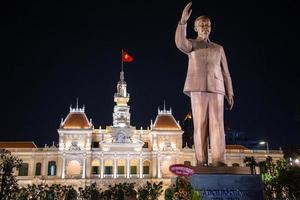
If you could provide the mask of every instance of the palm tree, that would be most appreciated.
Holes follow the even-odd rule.
[[[258,165],[254,157],[253,156],[251,157],[245,157],[243,162],[247,165],[246,166],[250,167],[251,173],[252,174],[256,174],[255,167],[258,166]]]

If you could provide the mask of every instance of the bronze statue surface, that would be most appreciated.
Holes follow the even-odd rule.
[[[194,25],[194,29],[199,36],[195,39],[190,39],[186,38],[186,32],[187,22],[192,12],[191,7],[192,3],[190,2],[184,9],[179,23],[176,30],[175,39],[176,46],[184,53],[188,56],[189,60],[187,74],[184,87],[184,93],[190,96],[191,100],[194,128],[194,140],[197,163],[199,165],[208,165],[208,137],[210,142],[212,159],[212,164],[215,166],[224,165],[225,161],[225,139],[223,119],[224,105],[224,95],[228,102],[228,109],[231,110],[233,106],[233,92],[231,79],[224,50],[221,45],[214,43],[209,40],[209,35],[211,31],[211,22],[209,18],[205,16],[201,16],[196,19]]]

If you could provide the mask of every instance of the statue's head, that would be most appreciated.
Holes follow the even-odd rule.
[[[211,31],[211,23],[210,19],[206,16],[200,16],[197,18],[196,19],[194,23],[194,30],[198,33],[198,37],[200,37],[204,39],[208,39],[209,35]]]

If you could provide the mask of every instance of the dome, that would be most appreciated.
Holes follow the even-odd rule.
[[[76,109],[70,108],[70,112],[66,118],[61,124],[61,128],[66,129],[88,129],[92,127],[92,124],[89,122],[87,117],[84,111],[84,108],[74,108]]]
[[[166,110],[160,110],[159,109],[158,114],[155,120],[153,127],[154,130],[181,130],[181,128],[179,124],[176,121],[172,114],[171,109],[170,111]]]

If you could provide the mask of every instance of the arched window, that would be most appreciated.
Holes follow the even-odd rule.
[[[41,163],[36,163],[35,174],[36,176],[40,176],[41,174]]]
[[[22,163],[21,168],[20,166],[18,176],[28,176],[28,163]]]
[[[100,161],[98,160],[93,160],[92,163],[92,174],[96,175],[100,174]]]
[[[49,161],[48,164],[48,176],[55,176],[56,174],[56,162],[54,161]]]
[[[150,173],[150,163],[147,159],[145,162],[144,160],[143,167],[143,174],[145,175],[149,175]]]
[[[111,166],[106,166],[105,165],[104,174],[109,175],[113,174],[113,167]]]
[[[104,165],[104,173],[105,175],[109,175],[113,174],[113,161],[111,160],[105,160]]]

